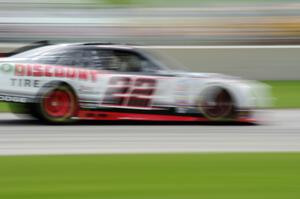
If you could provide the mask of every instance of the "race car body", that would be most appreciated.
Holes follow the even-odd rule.
[[[261,83],[218,74],[200,73],[193,73],[171,69],[164,65],[149,52],[143,49],[136,47],[124,45],[87,43],[83,44],[68,44],[50,45],[33,49],[0,60],[0,101],[20,103],[27,107],[29,113],[38,118],[48,122],[61,123],[71,122],[75,119],[122,120],[180,121],[245,121],[250,122],[255,120],[251,113],[256,109],[268,105],[268,87]]]

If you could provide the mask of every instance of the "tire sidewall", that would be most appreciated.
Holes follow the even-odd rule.
[[[54,84],[48,85],[42,88],[40,93],[38,97],[38,101],[36,104],[37,111],[39,118],[48,123],[52,123],[65,124],[70,123],[74,121],[73,118],[76,114],[78,110],[77,99],[75,92],[71,88],[71,87],[65,84],[60,83],[56,83]],[[62,117],[54,117],[48,114],[44,107],[45,100],[52,92],[57,91],[57,90],[65,92],[67,92],[70,98],[70,108],[69,113]]]
[[[225,88],[218,86],[212,86],[204,89],[199,96],[196,102],[197,107],[201,114],[205,115],[203,116],[205,117],[211,121],[231,121],[235,119],[235,115],[236,111],[234,99],[230,92]],[[206,112],[203,105],[208,102],[206,102],[208,96],[206,95],[212,94],[209,92],[213,92],[213,88],[214,89],[221,91],[225,91],[230,96],[231,102],[232,105],[230,110],[225,114],[221,115],[222,116],[213,117]]]

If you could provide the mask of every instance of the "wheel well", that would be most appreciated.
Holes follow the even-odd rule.
[[[65,82],[61,81],[51,81],[53,82],[48,82],[43,85],[40,89],[36,97],[36,101],[31,105],[31,110],[32,110],[30,114],[34,117],[39,119],[47,123],[68,123],[72,121],[71,116],[77,111],[78,107],[78,97],[75,91],[71,85]],[[71,110],[70,119],[69,116],[65,118],[60,118],[54,119],[48,116],[46,116],[43,110],[41,103],[44,99],[44,96],[49,92],[51,93],[55,88],[62,89],[66,89],[70,92],[71,92],[74,97],[73,104],[75,108]]]
[[[196,105],[201,113],[206,117],[212,120],[232,119],[236,117],[237,109],[237,104],[235,97],[230,89],[225,87],[221,85],[210,85],[203,89],[196,101]],[[224,91],[229,98],[231,106],[228,107],[228,109],[224,108],[220,109],[220,107],[216,109],[212,107],[218,106],[214,101],[216,96],[217,96]],[[216,110],[221,110],[221,112],[216,112]]]
[[[204,93],[208,91],[207,90],[215,88],[224,90],[224,91],[228,93],[232,100],[234,105],[236,106],[237,104],[236,96],[235,95],[232,91],[231,89],[221,85],[210,85],[206,87],[201,91],[196,100],[196,104],[198,102],[199,98],[200,97],[206,94]]]
[[[74,94],[77,99],[78,97],[77,92],[75,90],[69,83],[62,81],[50,81],[52,82],[48,82],[43,85],[39,90],[36,96],[36,98],[38,101],[41,96],[45,91],[46,90],[50,89],[57,86],[64,85],[62,86],[67,86]]]

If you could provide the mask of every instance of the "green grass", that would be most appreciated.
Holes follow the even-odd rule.
[[[10,112],[12,111],[10,105],[13,107],[13,112],[17,113],[20,112],[21,112],[21,113],[25,111],[24,106],[21,105],[23,104],[13,103],[10,104],[5,102],[0,102],[0,112]]]
[[[264,81],[272,87],[272,94],[274,98],[274,108],[300,108],[300,81]]]
[[[272,87],[272,95],[274,99],[273,108],[300,108],[300,81],[263,81]],[[0,112],[8,112],[10,111],[7,103],[1,102],[0,103]],[[19,104],[15,104],[15,111],[18,112],[22,112],[22,108]]]
[[[10,111],[8,103],[2,102],[0,102],[0,112],[9,112]]]
[[[48,198],[63,199],[96,199],[100,198],[109,199],[191,199],[195,198],[214,199],[295,199],[300,197],[300,153],[238,153],[234,154],[187,154],[133,155],[98,155],[76,156],[20,156],[0,157],[0,198],[44,199]]]
[[[169,7],[181,5],[189,6],[194,5],[198,5],[202,3],[217,3],[221,4],[234,3],[248,3],[246,4],[253,3],[259,3],[262,1],[258,0],[184,0],[186,1],[178,0],[167,1],[157,0],[93,0],[94,2],[98,2],[101,4],[105,3],[109,5],[129,5],[156,6],[169,6]],[[265,0],[264,3],[268,3],[284,2],[288,1],[289,2],[297,2],[297,0]]]

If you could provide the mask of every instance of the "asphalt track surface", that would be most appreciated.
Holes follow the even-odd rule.
[[[263,123],[259,125],[229,125],[221,124],[213,125],[209,124],[183,123],[152,123],[120,122],[116,123],[106,122],[82,122],[74,125],[60,126],[41,125],[38,121],[26,118],[19,118],[7,113],[0,115],[0,155],[19,155],[42,154],[64,154],[127,153],[165,153],[174,152],[178,153],[191,152],[269,152],[300,151],[300,110],[271,110],[258,114]]]

